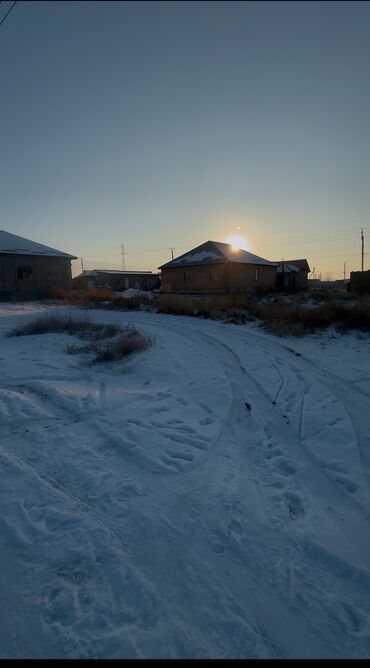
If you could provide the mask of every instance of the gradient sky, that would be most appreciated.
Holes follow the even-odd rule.
[[[347,271],[361,268],[360,227],[370,244],[370,2],[143,2],[18,2],[0,29],[0,114],[2,135],[0,169],[0,228],[84,258],[84,268],[121,267],[121,244],[125,245],[126,269],[155,269],[171,257],[170,246],[176,256],[208,239],[224,241],[239,225],[253,252],[272,260],[306,257],[317,272],[343,277],[343,262]],[[11,2],[0,3],[0,20]],[[80,261],[73,262],[75,275],[81,269]]]

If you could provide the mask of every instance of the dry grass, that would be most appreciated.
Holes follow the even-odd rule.
[[[120,326],[113,324],[96,323],[86,318],[77,318],[72,316],[50,315],[46,315],[34,319],[27,323],[17,326],[8,333],[8,337],[34,335],[50,333],[63,333],[76,336],[86,340],[95,340],[104,339],[115,335],[122,331]]]
[[[90,363],[93,364],[120,360],[133,353],[143,351],[154,343],[153,339],[144,336],[134,327],[129,325],[125,328],[115,324],[96,323],[87,318],[76,318],[72,316],[46,315],[35,319],[23,325],[18,326],[8,333],[9,337],[45,334],[50,333],[62,333],[75,336],[89,342],[82,346],[73,344],[66,347],[65,351],[70,354],[87,354],[91,356]]]
[[[135,327],[128,325],[125,330],[121,330],[121,334],[116,338],[109,341],[94,341],[82,346],[71,345],[66,347],[66,352],[70,354],[86,354],[90,355],[90,364],[119,361],[134,353],[143,351],[153,345],[153,340],[148,337],[144,337]]]
[[[127,298],[123,296],[115,294],[110,290],[102,288],[94,288],[87,290],[76,290],[68,291],[57,288],[53,288],[49,291],[47,300],[58,301],[62,301],[68,304],[84,308],[103,308],[125,310],[125,311],[137,309],[139,306],[148,302],[148,297],[143,295]]]
[[[156,298],[154,303],[157,310],[162,313],[178,315],[184,315],[217,319],[222,318],[227,314],[236,309],[251,312],[254,307],[255,301],[252,295],[229,295],[201,296],[162,294]]]
[[[259,319],[266,330],[279,336],[288,335],[299,336],[319,330],[334,326],[340,331],[351,330],[370,331],[370,301],[365,301],[359,304],[349,306],[339,303],[330,303],[320,304],[317,308],[303,309],[295,306],[283,305],[261,305],[257,310]]]
[[[143,336],[137,330],[131,330],[109,343],[102,345],[99,349],[95,351],[94,357],[92,361],[93,364],[100,363],[118,361],[134,353],[143,351],[153,344],[151,340]]]
[[[345,292],[343,301],[335,301],[323,302],[311,308],[304,308],[300,305],[281,302],[278,297],[271,303],[266,304],[259,301],[252,295],[236,295],[205,297],[201,297],[182,295],[160,295],[155,302],[156,309],[163,313],[220,319],[226,322],[238,324],[257,319],[265,330],[279,336],[300,336],[333,326],[341,331],[352,330],[370,331],[370,300],[363,299],[360,303],[352,304]],[[324,297],[321,290],[314,301],[320,302]]]

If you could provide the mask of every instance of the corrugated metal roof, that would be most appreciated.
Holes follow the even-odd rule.
[[[71,259],[77,259],[76,256],[55,249],[29,240],[2,230],[0,232],[0,254],[45,256],[56,257],[63,257]]]

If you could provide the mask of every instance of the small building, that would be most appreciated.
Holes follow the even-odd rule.
[[[31,299],[46,296],[50,288],[59,288],[70,290],[72,286],[71,265],[71,260],[77,259],[75,256],[1,230],[0,235],[0,300],[16,300]]]
[[[281,290],[300,290],[308,288],[308,275],[310,272],[310,268],[306,259],[301,259],[299,260],[290,260],[278,262],[276,263],[277,267],[277,287]]]
[[[246,292],[254,292],[259,289],[276,288],[276,263],[260,257],[242,249],[234,250],[230,244],[213,241],[208,241],[158,268],[161,270],[161,292],[168,293],[195,294],[226,294]]]
[[[103,288],[115,291],[120,291],[132,288],[139,289],[145,291],[150,291],[159,288],[160,284],[159,275],[148,271],[127,271],[111,270],[96,269],[92,270],[85,270],[73,279],[73,288],[78,289],[87,290],[95,288]]]
[[[365,271],[358,271],[350,273],[350,287],[351,291],[353,291],[358,294],[370,294],[370,269]]]

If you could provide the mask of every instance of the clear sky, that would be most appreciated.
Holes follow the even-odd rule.
[[[84,258],[84,268],[121,267],[121,243],[125,246],[126,269],[155,269],[171,257],[171,246],[175,256],[209,239],[223,241],[239,227],[252,252],[272,260],[307,258],[317,272],[343,277],[343,263],[348,271],[360,268],[360,228],[364,228],[365,244],[370,244],[370,2],[132,2],[18,2],[0,29],[0,112],[1,126],[0,193],[1,228]],[[11,2],[0,3],[0,21]],[[80,271],[80,261],[74,261],[74,274]]]

